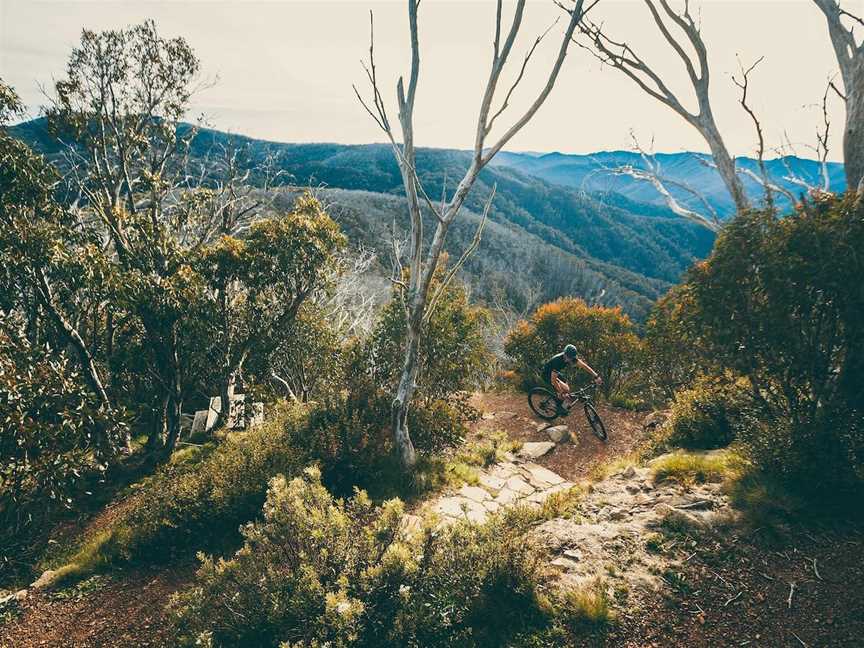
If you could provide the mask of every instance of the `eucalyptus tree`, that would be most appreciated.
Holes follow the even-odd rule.
[[[0,268],[0,312],[23,322],[23,326],[13,336],[23,332],[30,348],[68,348],[77,362],[83,377],[107,416],[111,417],[114,408],[106,387],[103,369],[87,341],[88,331],[81,325],[87,304],[98,290],[94,289],[88,260],[98,242],[87,230],[81,228],[73,213],[62,205],[55,195],[62,179],[53,167],[23,143],[6,132],[5,127],[10,119],[23,113],[17,93],[0,79],[0,247],[4,252],[4,262]],[[104,456],[112,456],[117,448],[109,427],[102,426],[94,431],[98,448]]]
[[[491,201],[487,201],[481,223],[471,244],[434,290],[430,290],[441,259],[448,230],[458,215],[480,172],[494,157],[536,114],[551,92],[557,80],[576,28],[585,13],[584,0],[578,0],[567,8],[568,18],[564,32],[544,84],[527,109],[510,123],[496,139],[490,139],[494,125],[507,109],[537,47],[549,30],[535,39],[524,57],[512,84],[496,104],[496,93],[521,30],[526,2],[517,0],[509,30],[502,26],[502,0],[496,3],[490,71],[481,98],[469,166],[450,197],[437,204],[430,198],[417,173],[414,125],[414,111],[420,72],[419,0],[408,0],[407,5],[411,57],[408,81],[399,78],[396,87],[400,138],[394,131],[378,82],[374,58],[374,35],[370,47],[370,59],[366,71],[371,87],[371,100],[365,100],[355,87],[356,96],[388,138],[400,170],[410,218],[410,232],[406,264],[401,263],[401,251],[394,244],[395,258],[393,282],[397,288],[406,323],[403,362],[391,409],[391,426],[402,467],[409,470],[416,463],[416,453],[408,430],[408,414],[415,390],[419,364],[419,350],[425,327],[438,301],[452,278],[478,244]],[[428,248],[424,245],[423,212],[424,206],[434,216],[435,230]]]
[[[181,357],[181,321],[194,306],[197,294],[196,279],[187,262],[188,247],[181,231],[201,225],[188,219],[177,198],[177,190],[190,182],[186,162],[195,129],[177,129],[187,111],[200,64],[185,39],[163,39],[152,20],[126,29],[97,32],[83,30],[80,44],[72,50],[64,77],[55,83],[55,97],[47,112],[49,127],[57,137],[70,143],[66,151],[67,179],[77,197],[81,221],[99,234],[103,242],[101,262],[110,278],[115,302],[106,307],[105,317],[111,317],[115,308],[129,311],[144,332],[152,377],[158,391],[158,424],[150,438],[150,447],[172,449],[178,437],[184,390],[184,364]]]

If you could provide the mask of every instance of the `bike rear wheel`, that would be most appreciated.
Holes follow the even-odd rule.
[[[559,416],[559,402],[555,394],[549,390],[541,387],[537,387],[530,390],[528,396],[529,406],[536,415],[542,419],[549,421],[553,420]]]
[[[586,403],[584,406],[585,416],[595,436],[596,436],[603,441],[607,441],[608,437],[605,425],[594,407],[591,403]]]

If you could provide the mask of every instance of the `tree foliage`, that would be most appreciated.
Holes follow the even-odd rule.
[[[540,370],[544,362],[553,355],[562,351],[566,344],[574,344],[583,358],[600,374],[604,381],[603,390],[607,397],[623,386],[638,364],[640,343],[635,327],[628,317],[622,313],[620,308],[610,308],[588,305],[578,298],[564,298],[542,305],[526,320],[520,321],[505,341],[505,351],[514,361],[524,381],[531,382],[538,380]]]
[[[745,439],[762,465],[803,485],[852,484],[864,478],[864,314],[864,257],[860,254],[864,243],[864,212],[860,201],[853,193],[845,196],[820,196],[783,220],[766,211],[742,214],[727,226],[708,260],[695,266],[688,274],[686,289],[692,298],[686,310],[696,342],[712,360],[749,380],[763,423],[756,420],[744,430]]]

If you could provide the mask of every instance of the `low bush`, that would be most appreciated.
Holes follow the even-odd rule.
[[[733,382],[728,380],[703,378],[697,380],[691,388],[678,393],[672,405],[669,419],[658,431],[656,441],[668,448],[707,449],[726,447],[736,438],[737,431],[742,427],[743,418],[750,403],[749,394],[746,388],[746,381]]]
[[[264,510],[264,520],[244,527],[245,546],[230,560],[203,559],[196,585],[173,600],[179,634],[187,644],[218,646],[378,646],[504,646],[512,636],[548,624],[548,612],[536,588],[541,574],[539,555],[522,538],[525,529],[513,521],[495,517],[486,526],[458,525],[434,533],[430,528],[418,538],[404,540],[399,533],[403,505],[396,499],[376,508],[362,491],[347,501],[334,499],[322,485],[317,470],[308,468],[303,475],[290,481],[280,476],[272,480]]]
[[[90,539],[71,556],[60,577],[79,577],[97,570],[106,565],[127,562],[165,560],[181,552],[236,540],[238,526],[257,516],[265,499],[268,480],[276,474],[296,474],[307,459],[294,443],[299,433],[305,426],[307,414],[305,407],[287,406],[273,413],[267,423],[244,434],[232,435],[220,445],[194,459],[164,466],[141,484],[117,521],[106,531]]]
[[[539,378],[539,372],[545,360],[562,351],[566,344],[573,343],[591,366],[600,373],[604,381],[602,392],[607,397],[626,386],[633,376],[640,357],[640,344],[634,324],[620,309],[586,305],[584,301],[574,298],[564,298],[541,306],[525,321],[520,321],[507,338],[504,351],[513,359],[524,386],[533,386]],[[577,378],[588,377],[577,370],[569,370]]]

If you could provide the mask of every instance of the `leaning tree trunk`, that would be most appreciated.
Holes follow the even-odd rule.
[[[846,89],[846,117],[843,144],[845,171],[848,191],[856,190],[864,193],[864,55],[859,55],[852,67],[851,77],[852,81]]]
[[[44,270],[40,270],[38,278],[37,294],[41,303],[54,321],[59,330],[76,353],[83,369],[85,378],[95,393],[105,411],[109,413],[113,412],[112,404],[104,385],[95,359],[75,326],[68,321],[55,302],[53,292]],[[98,448],[109,460],[113,461],[117,450],[114,446],[107,430],[99,429],[95,432]],[[131,451],[131,437],[127,431],[123,439],[124,450]]]
[[[843,82],[845,95],[841,95],[846,104],[846,117],[843,142],[845,171],[848,191],[864,191],[864,42],[857,42],[854,29],[843,23],[843,17],[848,18],[849,24],[862,23],[861,18],[843,10],[840,6],[838,0],[813,0],[825,16],[830,38],[837,60]]]
[[[712,115],[709,114],[699,129],[705,138],[707,142],[718,171],[732,198],[738,213],[744,211],[749,208],[749,201],[747,197],[741,180],[736,171],[735,161],[730,154],[720,134]]]

